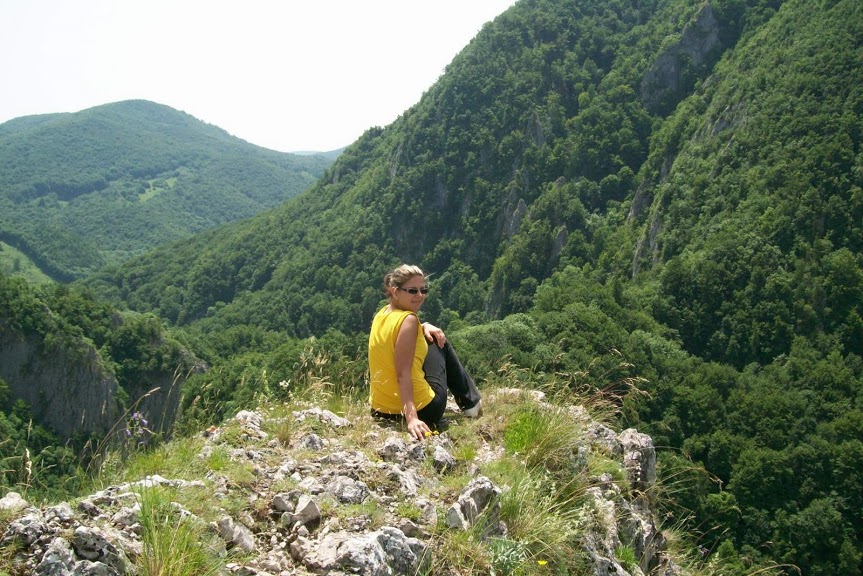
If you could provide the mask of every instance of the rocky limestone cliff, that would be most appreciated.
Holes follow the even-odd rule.
[[[82,339],[65,339],[62,345],[51,345],[38,337],[29,337],[5,328],[0,332],[0,377],[8,383],[13,399],[22,399],[29,405],[34,418],[54,431],[63,438],[70,438],[76,432],[106,434],[122,414],[117,399],[118,381],[103,365],[96,350]]]
[[[138,378],[124,383],[122,393],[117,379],[93,345],[84,338],[58,332],[44,336],[32,334],[26,335],[13,329],[0,318],[0,378],[8,384],[12,400],[26,401],[35,420],[65,440],[79,434],[84,437],[91,435],[103,436],[114,430],[124,417],[124,408],[120,400],[121,393],[126,395],[129,407],[147,416],[152,431],[170,436],[179,405],[180,387],[190,373],[203,369],[202,363],[185,350],[178,351],[176,372],[153,370],[138,374]],[[166,348],[165,341],[151,343],[153,349]]]
[[[482,446],[466,461],[458,461],[458,413],[453,413],[450,429],[420,442],[410,440],[400,425],[374,423],[365,413],[350,420],[315,406],[307,406],[275,420],[267,411],[244,411],[220,428],[212,428],[196,439],[197,461],[209,461],[222,453],[251,473],[240,482],[220,465],[199,478],[166,478],[156,475],[108,487],[76,501],[37,507],[10,491],[0,501],[0,520],[8,516],[0,544],[0,558],[11,558],[12,573],[44,575],[132,574],[145,549],[140,519],[142,490],[155,486],[170,488],[180,502],[184,495],[198,490],[208,507],[195,513],[179,502],[173,505],[179,514],[206,522],[224,557],[222,573],[252,575],[360,574],[370,576],[426,574],[454,574],[438,559],[453,552],[442,548],[446,531],[474,530],[481,521],[481,541],[504,538],[509,530],[501,512],[501,500],[514,487],[496,484],[486,472],[503,456],[503,449],[481,438]],[[574,467],[585,466],[595,456],[617,463],[624,476],[586,470],[587,483],[573,536],[588,568],[596,575],[636,576],[646,574],[668,576],[682,573],[665,548],[666,538],[655,519],[652,507],[656,477],[655,453],[651,438],[632,429],[618,433],[590,418],[581,406],[557,407],[546,403],[543,394],[505,388],[487,396],[489,409],[483,418],[494,424],[494,403],[533,402],[556,417],[563,413],[579,436],[577,452],[569,455]],[[615,557],[624,546],[633,548],[629,562]],[[272,430],[290,430],[289,438]],[[457,478],[459,486],[449,487]]]
[[[678,41],[663,50],[645,73],[640,86],[640,94],[646,109],[655,114],[664,115],[672,111],[682,97],[690,92],[692,82],[713,64],[721,53],[723,48],[720,38],[720,29],[718,20],[710,3],[705,3],[693,19],[684,28]]]

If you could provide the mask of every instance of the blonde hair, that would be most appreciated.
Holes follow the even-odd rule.
[[[390,296],[390,288],[400,288],[414,276],[425,276],[423,272],[418,266],[406,264],[403,264],[385,274],[383,283],[384,287],[384,291],[387,296]]]

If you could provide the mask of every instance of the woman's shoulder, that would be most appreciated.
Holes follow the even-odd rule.
[[[403,313],[402,318],[402,324],[415,325],[419,325],[419,320],[418,316],[415,312],[407,311],[399,311]]]
[[[416,323],[420,324],[416,313],[405,310],[393,310],[385,307],[377,312],[373,320],[373,326],[391,326],[400,327],[410,317],[417,318]]]
[[[400,319],[405,318],[409,316],[418,317],[416,313],[408,310],[394,309],[390,309],[389,307],[385,306],[378,311],[375,315],[375,318],[396,318]]]

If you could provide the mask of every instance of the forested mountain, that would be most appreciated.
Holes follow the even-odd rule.
[[[51,277],[62,282],[78,278],[106,264],[118,263],[166,242],[186,238],[197,232],[269,209],[309,187],[333,159],[322,155],[297,156],[259,148],[174,109],[147,101],[124,101],[69,114],[52,114],[19,118],[0,124],[0,240],[20,251]],[[16,254],[18,261],[0,257],[0,267],[16,273],[23,265],[22,256]]]
[[[344,370],[361,379],[364,333],[381,299],[379,281],[387,268],[401,261],[415,262],[434,275],[424,316],[447,327],[473,372],[528,370],[548,386],[591,387],[609,392],[636,383],[645,393],[630,395],[622,406],[624,422],[652,434],[663,450],[661,466],[681,505],[668,516],[703,530],[705,551],[739,559],[740,574],[766,561],[798,566],[805,575],[860,574],[863,545],[863,156],[863,4],[856,0],[522,0],[479,32],[419,102],[388,127],[371,129],[345,151],[310,190],[270,212],[157,250],[88,279],[86,286],[138,310],[151,311],[182,327],[189,342],[220,367],[192,383],[198,417],[218,418],[229,402],[254,396],[255,387],[290,379],[299,339],[313,335],[334,354],[356,355]]]

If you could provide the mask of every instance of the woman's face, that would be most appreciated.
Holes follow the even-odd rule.
[[[392,303],[396,308],[413,312],[418,312],[425,300],[427,296],[420,291],[426,289],[425,278],[421,275],[414,275],[400,287],[392,289]]]

